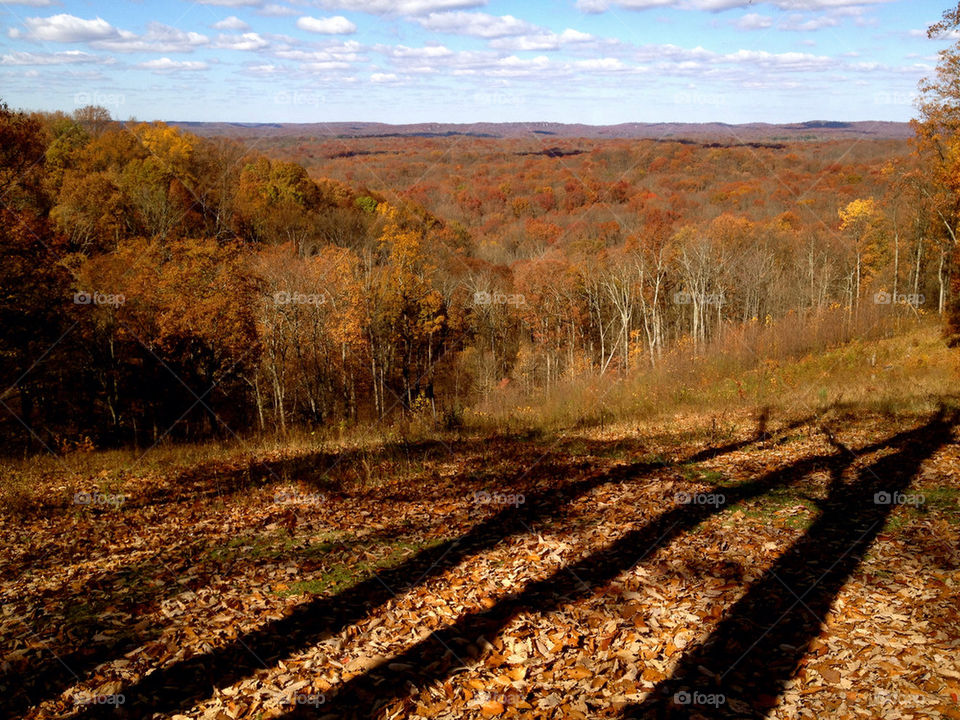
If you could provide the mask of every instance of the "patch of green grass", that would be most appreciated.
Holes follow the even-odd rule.
[[[681,466],[680,471],[687,480],[698,482],[702,482],[711,485],[723,485],[729,482],[723,474],[717,470],[700,468],[695,464],[689,463]]]
[[[960,524],[960,488],[923,488],[911,490],[909,494],[918,494],[923,496],[924,500],[923,504],[917,505],[904,505],[897,514],[900,524],[898,528],[919,520],[934,512],[951,524]]]
[[[815,518],[815,513],[812,512],[807,514],[793,515],[783,519],[782,521],[782,525],[787,528],[796,529],[805,531],[811,527]]]
[[[341,592],[372,577],[376,572],[395,567],[411,554],[422,551],[446,542],[446,538],[437,538],[421,541],[399,539],[386,544],[387,551],[373,561],[349,562],[337,562],[329,567],[317,577],[290,583],[287,588],[276,592],[281,597],[296,595],[318,595]]]
[[[960,488],[940,487],[942,488],[921,488],[918,492],[922,493],[925,499],[925,506],[949,511],[960,512]]]
[[[96,619],[99,613],[98,609],[91,604],[83,602],[69,605],[66,609],[63,620],[65,625],[71,626],[78,625],[87,625]]]
[[[325,574],[319,578],[291,583],[287,589],[276,592],[278,596],[285,597],[296,595],[323,595],[327,590],[338,591],[354,584],[359,581],[360,575],[355,576],[344,570],[339,569]]]
[[[571,455],[585,455],[588,451],[587,443],[581,440],[576,440],[565,445],[564,450]]]
[[[661,453],[650,453],[644,455],[640,458],[640,462],[648,465],[664,467],[668,467],[673,466],[674,462]]]
[[[732,506],[738,508],[744,517],[754,520],[787,528],[805,530],[810,527],[818,513],[816,506],[816,501],[795,488],[782,487],[773,489],[761,498],[748,504],[740,504]],[[787,509],[798,505],[804,508],[793,514],[783,517],[782,512]]]
[[[253,561],[261,561],[275,559],[295,549],[298,556],[306,558],[319,558],[329,553],[341,538],[340,534],[328,534],[304,547],[296,547],[303,542],[303,538],[291,536],[284,529],[277,529],[272,531],[258,534],[245,535],[232,538],[224,544],[207,551],[208,557],[217,562],[225,562],[243,559]]]
[[[592,454],[598,457],[617,460],[627,459],[631,454],[631,449],[628,444],[615,443],[615,444],[597,450]]]
[[[899,515],[889,515],[884,525],[883,530],[884,533],[894,534],[902,530],[907,524],[907,520],[903,517]]]

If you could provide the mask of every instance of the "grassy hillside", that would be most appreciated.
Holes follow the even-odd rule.
[[[370,712],[432,718],[446,709],[477,717],[603,717],[621,712],[653,712],[691,691],[719,717],[743,717],[762,708],[776,718],[795,717],[801,697],[806,711],[845,718],[910,706],[918,718],[957,714],[956,593],[960,577],[960,454],[956,438],[958,355],[943,348],[933,327],[727,373],[709,362],[611,391],[618,399],[604,423],[560,427],[561,414],[514,412],[512,433],[486,433],[483,419],[448,433],[413,425],[394,427],[389,436],[305,436],[272,442],[163,447],[133,452],[86,452],[4,466],[0,636],[7,653],[0,678],[1,707],[22,718],[106,717],[120,701],[127,716],[273,718],[323,711],[340,718]],[[749,648],[729,684],[713,648]]]

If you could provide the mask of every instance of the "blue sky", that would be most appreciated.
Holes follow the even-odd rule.
[[[393,122],[555,121],[606,124],[625,122],[792,122],[806,120],[908,120],[918,81],[935,68],[937,52],[955,40],[925,38],[925,27],[939,19],[950,0],[571,0],[511,2],[504,0],[171,0],[163,2],[86,2],[79,0],[0,1],[0,96],[13,108],[69,111],[86,104],[101,104],[121,119],[271,122],[370,121]]]

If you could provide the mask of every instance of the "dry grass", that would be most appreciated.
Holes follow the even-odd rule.
[[[550,434],[573,430],[612,429],[669,421],[679,416],[698,417],[717,432],[736,420],[758,415],[764,409],[780,418],[861,413],[889,415],[929,412],[942,402],[955,403],[960,375],[960,354],[945,347],[937,324],[893,315],[881,321],[867,315],[859,324],[844,325],[841,317],[829,314],[812,322],[787,317],[782,323],[746,325],[700,352],[681,345],[652,369],[639,370],[627,378],[589,374],[576,376],[537,396],[523,396],[506,389],[483,406],[465,412],[459,429],[445,428],[429,414],[387,427],[332,428],[328,433],[291,433],[284,437],[231,437],[223,441],[194,444],[163,444],[147,449],[100,450],[0,460],[0,508],[15,514],[34,506],[38,488],[59,484],[65,495],[79,490],[118,493],[128,481],[159,482],[184,475],[229,468],[241,472],[259,462],[293,460],[315,453],[350,456],[336,470],[341,477],[369,486],[381,483],[384,477],[416,473],[423,459],[410,449],[416,442],[510,434]]]
[[[784,414],[822,412],[828,408],[853,407],[886,413],[927,411],[954,395],[960,375],[960,354],[945,347],[936,322],[897,315],[882,319],[866,312],[859,323],[845,324],[842,312],[833,312],[809,321],[791,317],[770,325],[752,324],[733,331],[702,350],[682,345],[651,367],[625,377],[592,373],[569,378],[547,391],[531,396],[505,390],[466,416],[472,429],[508,428],[515,430],[535,428],[544,431],[596,426],[669,416],[679,413],[725,415],[766,407]]]

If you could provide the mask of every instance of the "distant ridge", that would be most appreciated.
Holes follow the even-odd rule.
[[[440,137],[463,136],[483,138],[511,138],[528,136],[570,138],[678,139],[682,138],[717,139],[733,142],[827,140],[850,138],[907,139],[914,135],[909,123],[880,121],[862,121],[852,122],[816,120],[790,124],[753,123],[733,125],[719,122],[705,123],[627,123],[612,125],[595,125],[542,122],[521,123],[517,122],[461,124],[447,123],[392,124],[368,122],[294,123],[191,122],[175,121],[168,123],[200,135],[209,136],[222,135],[240,137],[316,137],[347,138],[370,137]]]

